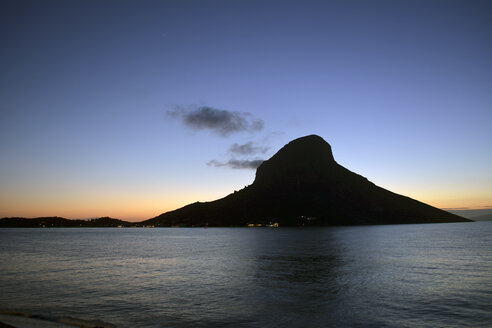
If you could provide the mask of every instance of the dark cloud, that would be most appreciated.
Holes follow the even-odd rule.
[[[191,109],[177,108],[173,110],[167,111],[168,116],[178,118],[188,127],[197,130],[209,129],[222,136],[227,136],[232,133],[243,131],[258,131],[263,129],[264,124],[262,120],[253,118],[251,113],[244,113],[233,111],[224,110],[206,106],[203,106]]]
[[[256,159],[258,160],[243,160],[231,159],[227,162],[220,162],[216,160],[211,160],[211,161],[207,163],[207,165],[217,167],[229,167],[233,169],[256,169],[262,164],[264,160]]]
[[[229,148],[229,152],[233,154],[242,155],[250,155],[262,153],[263,154],[267,152],[269,148],[269,147],[255,145],[253,142],[248,142],[244,144],[239,144],[235,143]]]

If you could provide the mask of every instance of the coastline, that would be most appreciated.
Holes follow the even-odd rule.
[[[28,314],[20,312],[3,310],[5,311],[0,311],[0,328],[72,328],[76,327],[83,328],[115,328],[116,326],[112,324],[98,320],[87,320],[69,317],[49,317],[41,315],[32,314]]]

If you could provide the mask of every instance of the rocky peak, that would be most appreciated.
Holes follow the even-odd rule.
[[[271,158],[260,165],[257,170],[254,184],[269,183],[301,178],[303,180],[323,176],[334,167],[337,166],[333,156],[331,146],[322,138],[316,135],[309,135],[294,140],[290,142],[281,149]]]

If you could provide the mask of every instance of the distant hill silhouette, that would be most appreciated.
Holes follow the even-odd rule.
[[[45,217],[31,218],[11,217],[9,218],[4,218],[0,219],[0,227],[74,227],[119,227],[117,226],[126,227],[133,226],[136,224],[107,217],[85,220],[74,220],[58,217]]]
[[[492,221],[492,214],[483,214],[485,215],[476,216],[471,218],[472,220],[477,221]]]
[[[197,202],[176,210],[165,213],[141,223],[159,226],[243,226],[249,224],[266,224],[270,222],[277,222],[282,226],[313,225],[346,225],[456,222],[471,221],[412,199],[389,191],[377,186],[363,177],[346,169],[337,163],[332,154],[331,146],[319,136],[309,135],[292,141],[279,150],[274,156],[260,165],[257,170],[254,183],[219,200],[208,202]]]
[[[492,214],[492,208],[471,209],[464,208],[462,209],[443,209],[449,212],[475,221],[475,218],[479,216],[487,215]]]

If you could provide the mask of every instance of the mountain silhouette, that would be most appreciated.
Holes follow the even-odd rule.
[[[209,202],[197,202],[176,210],[164,213],[143,223],[159,226],[243,226],[249,224],[266,224],[270,222],[277,222],[282,226],[313,225],[351,225],[455,222],[471,221],[407,197],[389,191],[377,186],[363,177],[344,168],[335,161],[330,145],[319,136],[311,135],[292,140],[268,160],[263,162],[257,169],[254,183],[221,199]]]

